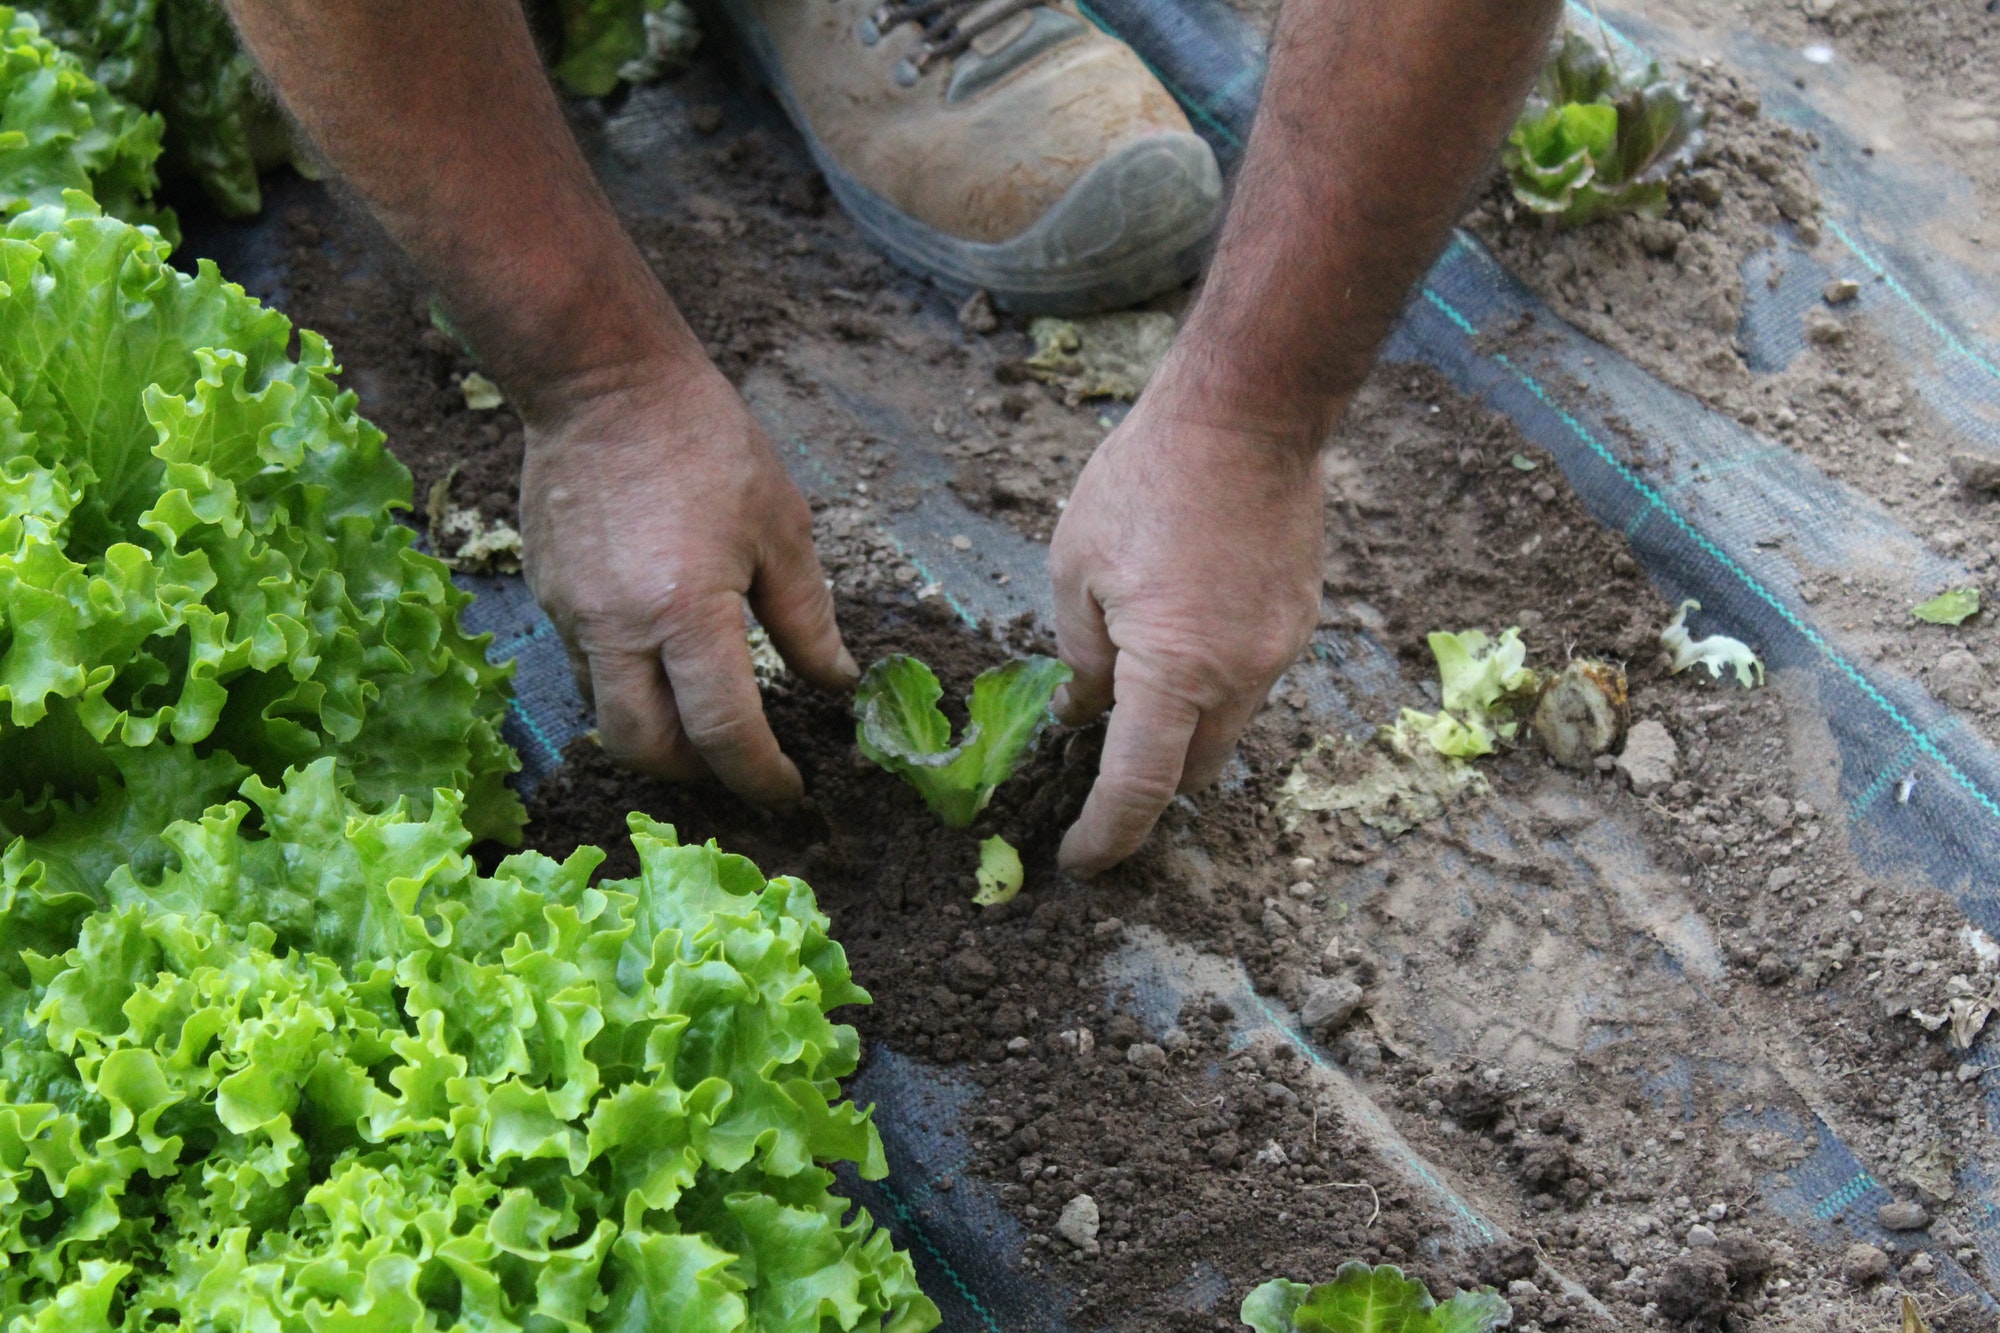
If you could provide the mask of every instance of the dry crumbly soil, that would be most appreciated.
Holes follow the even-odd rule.
[[[614,849],[606,874],[625,874],[624,813],[639,808],[813,884],[875,1005],[852,1016],[868,1040],[974,1078],[972,1173],[996,1188],[1031,1238],[1016,1262],[1072,1283],[1077,1327],[1227,1329],[1237,1300],[1263,1276],[1321,1277],[1344,1257],[1398,1261],[1440,1290],[1487,1280],[1508,1289],[1519,1328],[1889,1329],[1894,1289],[1914,1291],[1944,1331],[1975,1326],[1932,1286],[1922,1245],[1972,1262],[1965,1207],[1936,1190],[1981,1133],[1977,1080],[1960,1081],[1958,1056],[1906,1017],[1983,967],[1956,908],[1934,892],[1863,875],[1844,841],[1823,722],[1793,681],[1756,692],[1663,673],[1654,642],[1668,611],[1616,536],[1593,523],[1551,462],[1500,419],[1423,372],[1381,368],[1328,448],[1324,647],[1339,656],[1382,644],[1400,663],[1400,683],[1349,699],[1368,724],[1427,701],[1429,629],[1520,625],[1538,665],[1587,654],[1627,663],[1636,720],[1661,722],[1679,747],[1676,781],[1644,798],[1597,770],[1575,775],[1524,748],[1483,764],[1493,790],[1402,836],[1286,809],[1283,781],[1328,727],[1301,673],[1275,690],[1223,787],[1178,804],[1133,863],[1085,887],[1054,870],[1054,845],[1086,792],[1100,734],[1057,731],[970,832],[943,834],[910,791],[857,756],[846,702],[779,682],[766,704],[812,795],[790,815],[756,813],[716,790],[670,787],[616,772],[585,742],[534,796],[530,843],[556,855],[584,841]],[[978,669],[1050,643],[1028,622],[964,630],[881,528],[921,497],[881,425],[836,391],[862,377],[927,428],[958,498],[1042,541],[1107,420],[1022,378],[1019,323],[971,336],[940,297],[865,252],[769,109],[706,61],[647,107],[580,111],[583,132],[612,149],[643,110],[656,197],[621,197],[635,236],[713,355],[762,412],[810,431],[823,474],[811,482],[821,549],[856,657],[916,651],[959,698]],[[1775,391],[1749,376],[1732,342],[1744,262],[1780,217],[1810,229],[1809,144],[1761,120],[1744,81],[1719,67],[1689,73],[1719,108],[1710,155],[1661,228],[1620,224],[1564,235],[1510,221],[1501,192],[1484,195],[1469,224],[1565,315],[1650,368],[1923,519],[1966,536],[1946,547],[1986,568],[1983,509],[1930,483],[1923,408],[1869,349],[1866,327],[1815,345]],[[522,435],[510,412],[469,412],[457,385],[474,364],[431,325],[422,290],[367,230],[308,190],[287,211],[288,313],[329,335],[354,388],[426,491],[455,467],[453,500],[511,522]],[[1196,1001],[1161,1030],[1105,983],[1105,961],[1147,929],[1244,964],[1264,994],[1295,1007],[1335,979],[1361,987],[1361,1011],[1321,1045],[1399,1131],[1518,1239],[1516,1246],[1456,1257],[1435,1202],[1396,1181],[1289,1046],[1232,1047],[1228,1005]],[[1833,1255],[1768,1210],[1759,1188],[1797,1152],[1760,1117],[1812,1106],[1902,1198],[1925,1198],[1940,1220],[1880,1285],[1850,1284]],[[1030,886],[1012,905],[982,913],[968,904],[978,837],[997,831],[1022,850]],[[1937,644],[1963,642],[1983,671],[2000,664],[1981,627],[1915,636],[1884,622],[1882,654],[1922,669]],[[1053,1220],[1077,1193],[1091,1193],[1104,1219],[1096,1255],[1057,1237]],[[1195,1263],[1224,1275],[1227,1297],[1196,1310],[1176,1293]],[[1704,1060],[1736,1071],[1680,1097],[1662,1071]],[[1860,588],[1855,617],[1890,615]],[[1890,439],[1923,465],[1881,461]]]

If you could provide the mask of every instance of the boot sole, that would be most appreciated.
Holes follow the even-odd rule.
[[[957,238],[908,215],[845,171],[821,143],[793,97],[769,38],[755,20],[727,1],[721,5],[749,57],[800,132],[831,191],[868,240],[900,266],[960,296],[983,288],[998,308],[1024,314],[1077,315],[1132,305],[1175,287],[1195,276],[1223,210],[1223,181],[1212,149],[1194,133],[1167,131],[1136,140],[1094,165],[1032,226],[1006,241],[987,243]]]

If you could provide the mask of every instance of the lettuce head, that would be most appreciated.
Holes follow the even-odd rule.
[[[165,853],[160,831],[233,793],[247,775],[274,780],[288,768],[331,755],[350,773],[356,800],[373,810],[447,786],[465,791],[465,825],[480,836],[517,837],[523,812],[504,781],[519,762],[499,735],[509,670],[491,666],[457,621],[466,598],[393,516],[411,500],[411,478],[333,380],[327,343],[292,326],[203,263],[192,277],[168,266],[157,234],[105,216],[74,191],[62,203],[27,209],[0,230],[0,844],[13,861],[39,863],[51,891],[95,893],[119,864],[156,869]]]
[[[245,832],[250,806],[231,802],[165,831],[173,863],[154,879],[122,869],[58,951],[26,950],[0,1020],[0,1323],[9,1329],[109,1333],[114,1328],[340,1329],[353,1333],[537,1333],[668,1329],[693,1333],[923,1333],[939,1321],[904,1252],[831,1188],[837,1161],[877,1179],[887,1168],[869,1113],[842,1099],[838,1082],[857,1066],[858,1038],[827,1011],[866,1001],[808,888],[634,815],[635,879],[592,883],[604,853],[585,847],[561,862],[527,852],[478,874],[457,795],[440,789],[420,817],[406,801],[374,814],[353,802],[329,758],[271,785],[246,783],[260,833]],[[0,892],[14,893],[23,868],[10,862]]]

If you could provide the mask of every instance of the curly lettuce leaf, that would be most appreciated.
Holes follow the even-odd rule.
[[[410,503],[410,477],[330,378],[335,368],[323,339],[301,331],[296,361],[286,353],[292,326],[203,265],[193,277],[172,270],[153,234],[105,217],[74,192],[63,205],[28,210],[0,233],[0,837],[23,837],[67,891],[96,892],[113,866],[132,861],[144,871],[162,860],[161,830],[226,796],[246,771],[268,778],[327,754],[339,757],[362,804],[374,809],[448,785],[469,793],[467,823],[483,836],[516,837],[523,814],[503,781],[519,762],[498,735],[508,677],[457,624],[465,600],[438,562],[416,552],[393,511]],[[155,784],[138,777],[138,768],[179,778]]]
[[[1703,118],[1682,86],[1666,80],[1656,63],[1618,65],[1600,43],[1572,30],[1560,39],[1502,152],[1518,203],[1574,226],[1616,211],[1658,215],[1667,204],[1666,184],[1672,173],[1693,160],[1702,142]]]
[[[1398,1267],[1352,1261],[1342,1264],[1331,1282],[1311,1286],[1282,1279],[1270,1280],[1251,1292],[1241,1306],[1241,1319],[1257,1333],[1487,1333],[1512,1321],[1511,1307],[1489,1288],[1474,1292],[1457,1291],[1449,1301],[1439,1305],[1422,1283],[1407,1278]]]
[[[639,877],[591,884],[604,853],[585,847],[562,863],[528,852],[479,874],[455,794],[439,790],[421,817],[405,801],[382,813],[355,804],[330,757],[248,795],[165,832],[175,855],[154,883],[125,870],[111,877],[110,903],[63,927],[59,901],[44,905],[44,935],[69,937],[61,949],[24,949],[25,979],[0,1031],[0,1317],[11,1327],[77,1327],[77,1313],[116,1300],[136,1324],[182,1327],[515,1330],[634,1328],[922,1333],[939,1322],[908,1261],[868,1216],[833,1194],[829,1162],[851,1161],[866,1179],[887,1170],[869,1113],[840,1099],[839,1082],[857,1067],[858,1039],[828,1011],[865,1000],[807,887],[634,816]],[[26,902],[28,866],[0,860],[0,891]]]
[[[42,34],[32,13],[0,6],[0,217],[10,217],[37,205],[60,204],[64,191],[81,190],[94,196],[105,211],[132,222],[156,226],[169,241],[178,235],[171,213],[146,204],[157,183],[154,164],[160,153],[163,122],[158,115],[148,115],[89,76],[82,62]]]
[[[1072,677],[1071,669],[1054,659],[1037,656],[1013,661],[978,675],[968,702],[969,724],[962,738],[953,746],[950,723],[937,706],[943,689],[928,665],[900,653],[874,663],[861,681],[856,698],[857,742],[864,756],[912,784],[947,827],[966,828],[985,807],[998,785],[1014,773],[1048,721],[1049,705],[1056,689]]]

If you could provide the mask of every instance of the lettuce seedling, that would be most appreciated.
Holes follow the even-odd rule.
[[[1370,1266],[1357,1260],[1342,1264],[1331,1282],[1311,1286],[1278,1278],[1254,1289],[1241,1305],[1240,1319],[1258,1333],[1487,1333],[1512,1321],[1511,1306],[1490,1288],[1472,1292],[1459,1291],[1440,1306],[1422,1283],[1408,1279],[1396,1265]]]
[[[1517,200],[1530,209],[1575,225],[1609,213],[1633,212],[1656,216],[1665,210],[1667,181],[1674,171],[1692,161],[1702,142],[1702,118],[1682,85],[1667,82],[1655,62],[1621,67],[1606,50],[1581,34],[1568,31],[1558,45],[1521,114],[1502,154]]]
[[[1764,667],[1748,646],[1736,639],[1722,635],[1713,635],[1697,640],[1691,638],[1683,623],[1689,610],[1701,610],[1700,602],[1690,599],[1682,602],[1660,636],[1662,646],[1670,656],[1670,669],[1675,675],[1694,665],[1706,666],[1712,678],[1719,678],[1725,668],[1733,671],[1740,684],[1747,689],[1763,683]]]
[[[1509,628],[1493,643],[1478,629],[1460,633],[1432,632],[1427,639],[1439,667],[1442,708],[1436,715],[1405,708],[1397,727],[1421,738],[1442,754],[1457,758],[1471,758],[1493,753],[1498,740],[1512,739],[1518,729],[1517,712],[1532,700],[1541,680],[1535,671],[1525,665],[1526,647],[1521,641],[1519,628]]]
[[[1013,774],[1049,720],[1049,705],[1055,690],[1072,677],[1071,669],[1054,659],[1034,655],[979,674],[968,702],[969,725],[957,745],[951,743],[951,724],[937,706],[943,690],[931,668],[915,658],[898,654],[877,661],[864,676],[856,694],[857,742],[864,756],[915,786],[933,812],[949,827],[966,828],[989,802],[995,788]]]

